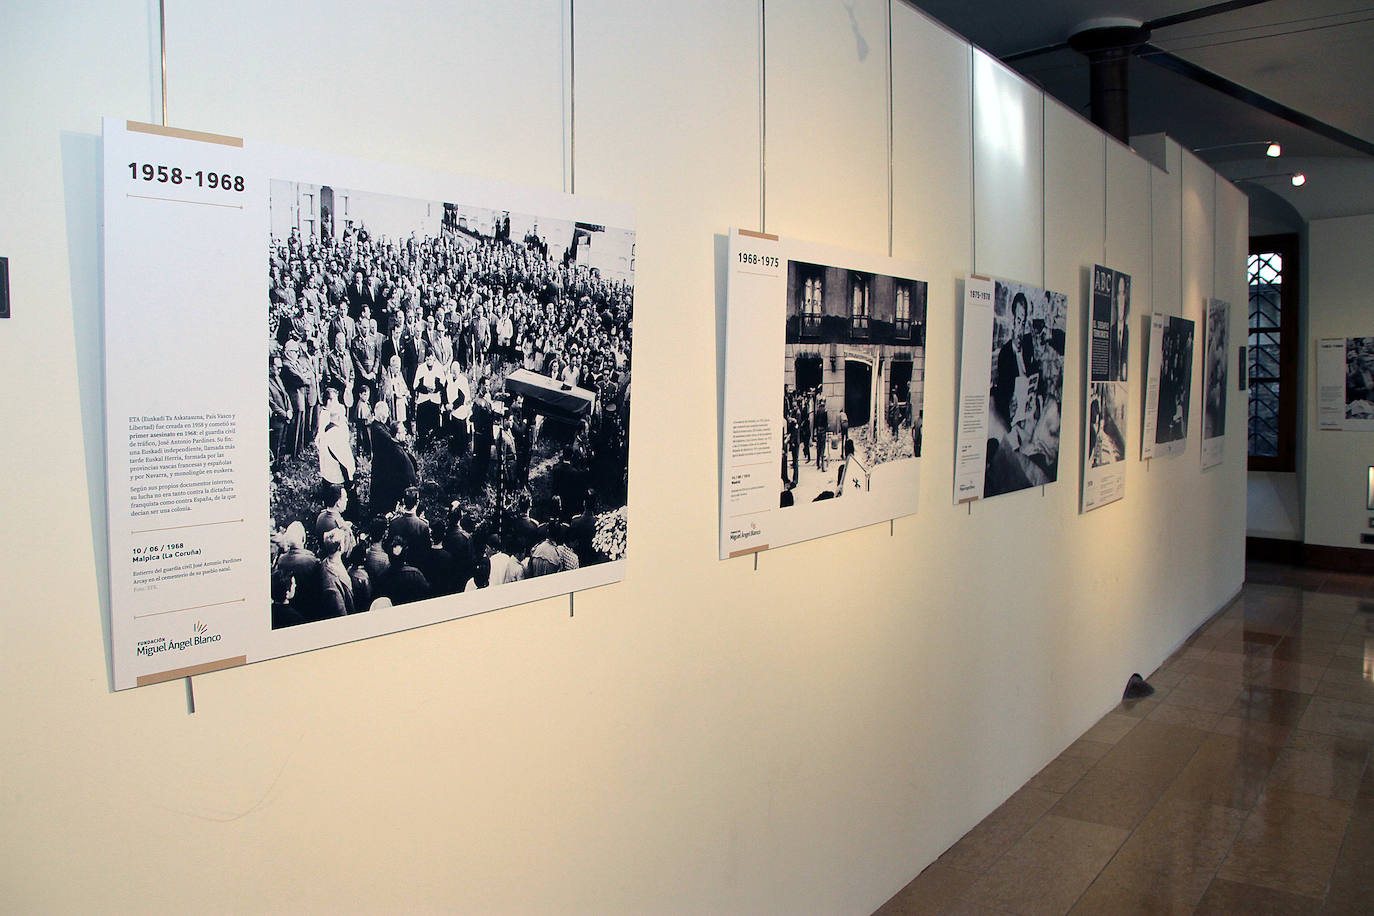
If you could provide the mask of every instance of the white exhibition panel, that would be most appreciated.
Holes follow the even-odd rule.
[[[886,253],[888,240],[888,101],[890,78],[888,67],[888,1],[864,0],[842,5],[820,0],[807,0],[777,8],[764,21],[765,155],[766,232],[848,248]]]
[[[921,462],[913,427],[899,424],[896,436],[889,432],[887,406],[894,362],[905,362],[910,403],[918,414],[924,390],[925,346],[910,330],[900,337],[895,323],[898,289],[906,289],[911,327],[923,333],[927,285],[915,263],[770,235],[734,230],[730,234],[721,484],[719,557],[725,559],[834,534],[917,512]],[[862,289],[869,321],[859,336],[854,333],[848,308]],[[803,379],[802,362],[810,362],[816,374],[813,383]],[[783,402],[800,394],[808,399],[805,407]],[[807,300],[818,308],[814,316],[802,315]],[[807,316],[816,322],[808,332],[801,328]],[[844,413],[861,407],[867,417]]]
[[[1148,321],[1153,308],[1152,234],[1151,229],[1152,197],[1151,186],[1153,167],[1126,146],[1107,139],[1106,236],[1104,265],[1131,275],[1131,316],[1129,328],[1129,393],[1126,410],[1127,453],[1137,457],[1140,452],[1140,440],[1142,399],[1139,395],[1144,384]],[[1140,483],[1137,475],[1132,482]]]
[[[1371,310],[1369,291],[1374,288],[1374,266],[1368,254],[1374,247],[1374,215],[1311,221],[1309,225],[1307,272],[1308,295],[1303,358],[1314,367],[1321,339],[1374,336],[1374,314]],[[1305,455],[1302,518],[1305,543],[1344,547],[1360,547],[1359,534],[1370,532],[1365,497],[1369,468],[1374,462],[1374,432],[1320,430],[1317,423],[1309,419],[1300,453]],[[1317,372],[1309,370],[1304,381],[1303,408],[1309,418],[1318,417]]]
[[[1196,318],[1193,312],[1185,312],[1182,308],[1182,199],[1181,148],[1174,140],[1163,139],[1167,169],[1163,170],[1152,166],[1150,172],[1152,254],[1151,259],[1151,310],[1167,315]]]
[[[636,535],[650,552],[668,551],[683,531],[716,532],[719,479],[716,438],[690,418],[715,416],[717,403],[716,366],[717,315],[708,305],[717,295],[717,241],[732,226],[758,227],[760,207],[759,143],[761,90],[758,57],[760,23],[756,4],[741,2],[666,7],[627,0],[586,0],[578,4],[575,175],[579,193],[619,193],[626,200],[660,200],[648,215],[653,228],[636,236],[636,277],[652,277],[654,304],[635,315],[636,361],[679,367],[677,371],[637,377],[636,403],[664,405],[639,412],[631,444],[632,516],[651,520]],[[652,578],[640,581],[646,591],[627,600],[636,605],[654,606],[657,588],[686,589],[712,568],[715,554],[686,554]],[[676,455],[673,487],[641,486],[636,455],[651,454],[655,443],[673,442]],[[623,88],[631,83],[654,101],[655,117],[628,118]],[[644,43],[638,36],[651,32],[659,39]],[[588,594],[587,602],[601,600],[601,594]],[[672,518],[671,526],[652,521]]]
[[[1239,457],[1242,467],[1248,466],[1248,390],[1242,391],[1239,385],[1240,372],[1239,347],[1248,345],[1249,300],[1248,287],[1243,276],[1226,269],[1227,264],[1248,262],[1249,242],[1248,199],[1243,191],[1219,175],[1214,175],[1215,227],[1214,295],[1230,304],[1226,360],[1227,368],[1227,401],[1224,454],[1228,465]]]
[[[1298,474],[1289,472],[1250,472],[1247,476],[1247,536],[1299,541],[1303,538],[1302,512],[1303,502],[1298,489]]]
[[[640,232],[636,341],[637,411],[630,467],[635,532],[624,583],[576,595],[574,618],[558,599],[197,678],[193,716],[181,682],[110,694],[99,630],[106,584],[100,366],[99,116],[157,119],[157,9],[110,2],[70,10],[27,4],[11,17],[16,53],[0,61],[19,131],[0,138],[0,189],[15,219],[0,220],[0,253],[10,257],[15,317],[0,324],[0,356],[19,376],[46,380],[43,399],[13,401],[23,472],[0,483],[5,512],[47,522],[0,535],[10,598],[6,637],[27,650],[8,659],[0,775],[25,791],[7,807],[12,876],[0,897],[9,909],[432,910],[654,912],[871,911],[1113,705],[1128,674],[1147,673],[1240,585],[1244,516],[1218,479],[1244,481],[1231,459],[1203,480],[1193,460],[1132,467],[1128,498],[1104,511],[1078,516],[1075,471],[1044,492],[967,508],[928,498],[916,516],[748,558],[717,562],[710,240],[758,216],[758,4],[713,0],[679,14],[580,1],[577,5],[577,191],[633,204]],[[208,4],[169,3],[171,123],[552,188],[565,183],[568,2],[553,4],[385,10],[353,4],[311,14],[261,3],[224,14]],[[894,113],[895,254],[929,266],[932,356],[927,377],[928,488],[943,494],[952,480],[956,281],[968,268],[1038,282],[1043,256],[1041,226],[1039,92],[1002,73],[1010,97],[1031,101],[1033,163],[1015,178],[1021,220],[980,187],[979,263],[968,264],[967,138],[941,134],[969,105],[947,97],[982,55],[898,3],[892,6],[896,98],[938,118]],[[856,7],[857,36],[842,5],[768,6],[768,229],[883,254],[887,251],[886,5]],[[1153,305],[1133,293],[1133,312],[1178,312],[1181,240],[1178,172],[1151,171]],[[852,129],[817,161],[805,160],[815,101]],[[1352,235],[1332,272],[1347,269],[1374,234],[1370,224],[1333,226],[1326,235]],[[1354,333],[1356,299],[1336,290],[1343,317],[1329,335]],[[1123,545],[1097,565],[1078,558],[1106,537]],[[903,60],[902,48],[937,48],[926,60]],[[915,185],[917,170],[934,162],[930,189]],[[1350,476],[1351,451],[1324,471]],[[1070,251],[1064,272],[1097,256]],[[60,575],[33,558],[63,556]]]
[[[1151,184],[1153,170],[1149,163],[1121,144],[1107,138],[1106,235],[1104,265],[1131,275],[1131,301],[1133,350],[1140,351],[1139,317],[1157,309],[1153,308],[1151,230],[1152,197]],[[1131,371],[1140,365],[1140,352],[1132,352],[1131,357]]]
[[[466,0],[438,5],[360,4],[281,3],[268,0],[237,3],[167,2],[168,124],[224,134],[233,125],[253,125],[251,135],[283,144],[340,151],[371,160],[391,159],[452,172],[566,191],[564,168],[564,29],[568,0],[514,0],[497,4]],[[405,67],[387,71],[385,61],[405,61]],[[157,7],[151,12],[156,51]],[[425,15],[425,26],[417,28],[416,15]],[[234,73],[231,91],[224,74]],[[301,96],[285,90],[304,87]]]
[[[893,5],[893,217],[894,257],[920,257],[938,272],[931,275],[931,302],[953,303],[951,283],[971,267],[972,95],[972,47],[910,6],[898,2]]]
[[[1230,329],[1231,345],[1231,364],[1234,371],[1237,358],[1236,347],[1247,344],[1248,330],[1248,284],[1246,276],[1227,269],[1228,264],[1248,262],[1249,244],[1248,219],[1249,201],[1244,192],[1219,175],[1215,175],[1216,213],[1215,254],[1214,271],[1215,295],[1231,304],[1233,311]],[[1248,394],[1239,391],[1233,375],[1232,393],[1242,405],[1243,416],[1248,416]],[[1234,433],[1243,437],[1248,435],[1245,422],[1232,429],[1228,418],[1228,436]]]
[[[1058,481],[1076,494],[1081,486],[1084,440],[1083,426],[1088,312],[1094,263],[1117,269],[1115,264],[1104,260],[1106,213],[1106,134],[1056,101],[1046,99],[1044,116],[1044,151],[1046,288],[1067,294],[1069,305],[1066,333]]]
[[[893,75],[893,256],[920,261],[928,270],[927,353],[925,428],[930,433],[954,429],[959,285],[972,268],[972,47],[906,3],[892,4]],[[946,459],[954,450],[943,433],[927,440],[940,454],[939,460],[924,462],[925,489],[941,501],[952,488],[952,466]],[[941,355],[930,363],[931,351]]]
[[[1044,94],[980,48],[973,51],[974,273],[1044,286]]]
[[[1199,321],[1199,335],[1206,317],[1206,301],[1214,295],[1215,241],[1213,234],[1215,214],[1215,173],[1191,152],[1183,151],[1181,157],[1181,292],[1182,316]],[[1194,381],[1201,385],[1201,373],[1194,373]]]

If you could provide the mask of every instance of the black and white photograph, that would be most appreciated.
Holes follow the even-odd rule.
[[[1191,395],[1191,371],[1193,363],[1193,341],[1195,324],[1192,320],[1170,316],[1164,326],[1161,335],[1159,389],[1155,441],[1160,444],[1181,442],[1187,438]]]
[[[1351,337],[1345,339],[1345,419],[1350,420],[1374,420],[1374,337]]]
[[[1125,455],[1125,415],[1126,387],[1118,383],[1096,382],[1091,384],[1088,411],[1088,451],[1090,468],[1100,468],[1116,464],[1122,461]]]
[[[720,559],[726,560],[913,514],[918,511],[923,443],[928,286],[918,263],[735,228],[729,237],[721,456]]]
[[[1204,440],[1217,438],[1225,435],[1227,397],[1229,340],[1228,336],[1229,304],[1213,299],[1207,308],[1206,345],[1203,433]]]
[[[790,259],[787,263],[787,296],[784,369],[780,507],[787,507],[869,491],[874,468],[888,462],[921,457],[922,447],[927,285],[924,281]]]
[[[267,330],[270,486],[271,626],[276,629],[489,588],[622,559],[625,548],[635,234],[633,230],[279,179],[270,186],[271,235],[267,261]]]
[[[1060,446],[1062,391],[1066,339],[1067,295],[1022,284],[997,280],[994,286],[992,344],[983,497],[1013,492],[1057,481]]]

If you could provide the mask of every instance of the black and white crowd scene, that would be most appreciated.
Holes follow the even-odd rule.
[[[922,456],[923,411],[910,395],[903,401],[897,392],[891,392],[881,421],[852,430],[845,409],[839,408],[833,418],[820,385],[803,390],[794,390],[785,385],[783,397],[783,429],[780,508],[796,506],[795,492],[803,475],[814,475],[820,491],[810,499],[816,502],[865,489],[872,468],[889,461]]]
[[[280,233],[275,221],[269,261],[269,432],[271,471],[272,627],[280,628],[544,576],[624,557],[633,293],[632,266],[617,277],[587,264],[586,252],[604,227],[562,223],[562,233],[541,231],[538,222],[501,214],[473,223],[461,208],[445,203],[430,229],[391,235],[329,212],[338,195],[326,193],[306,224]]]
[[[1228,335],[1229,305],[1214,302],[1207,310],[1206,360],[1203,439],[1211,439],[1225,434],[1228,363]]]
[[[1374,337],[1346,338],[1346,351],[1345,418],[1350,419],[1374,419]]]
[[[1161,337],[1161,352],[1156,439],[1156,443],[1171,443],[1187,438],[1191,391],[1191,374],[1193,359],[1194,321],[1171,316],[1166,322]]]
[[[994,334],[992,344],[984,497],[994,496],[1056,481],[1060,446],[1062,390],[1066,338],[1067,296],[1020,284],[999,282],[995,284]]]

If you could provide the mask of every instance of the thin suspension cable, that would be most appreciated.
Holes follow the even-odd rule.
[[[1231,34],[1248,31],[1294,25],[1333,19],[1346,16],[1352,16],[1374,12],[1374,7],[1363,7],[1336,13],[1325,14],[1244,26],[1185,34],[1177,37],[1181,39],[1188,39]],[[1345,23],[1330,23],[1335,26]]]
[[[1337,28],[1352,25],[1374,22],[1374,16],[1342,22],[1252,36],[1185,46],[1177,46],[1161,49],[1172,54],[1181,51],[1201,50],[1243,43],[1286,37]],[[1149,56],[1150,52],[1143,52],[1138,56]]]
[[[576,132],[575,109],[576,91],[575,87],[576,71],[575,46],[575,0],[569,0],[569,147],[569,194],[576,194],[575,174],[576,158]]]
[[[1201,50],[1241,43],[1284,37],[1352,25],[1374,22],[1374,16],[1300,29],[1294,29],[1220,41],[1188,45],[1180,44],[1202,35],[1182,36],[1177,41],[1181,43],[1164,49],[1161,41],[1154,42],[1161,48],[1157,51],[1139,51],[1134,55],[1143,59],[1166,53]],[[1034,78],[1065,71],[1080,69],[1087,63],[1084,59],[1076,58],[1070,62],[1025,69],[1020,73],[1027,78]],[[1271,26],[1253,26],[1248,29],[1267,28]],[[1363,9],[1356,12],[1367,12]]]
[[[760,59],[759,82],[760,116],[759,136],[760,142],[760,168],[759,179],[760,209],[759,232],[767,232],[766,216],[767,188],[767,97],[766,28],[766,0],[759,0],[759,23]],[[757,553],[755,559],[757,563]]]
[[[889,0],[887,7],[887,144],[888,173],[887,177],[888,257],[893,257],[894,251],[895,219],[894,120],[893,32],[892,2]]]
[[[160,63],[161,77],[162,126],[167,126],[168,114],[167,91],[167,52],[165,10],[165,0],[159,0]]]

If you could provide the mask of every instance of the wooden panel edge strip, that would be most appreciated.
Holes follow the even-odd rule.
[[[210,143],[242,148],[244,142],[241,138],[164,126],[132,121],[126,121],[126,127],[129,131],[146,133],[194,141]]]
[[[238,656],[148,675],[139,676],[136,680],[136,686],[144,686],[244,665],[247,663],[245,655]]]
[[[736,230],[740,235],[748,237],[772,241],[777,241],[780,239],[777,235],[743,229]]]
[[[962,505],[976,501],[980,498],[975,496],[959,500],[957,504]]]
[[[992,278],[989,276],[980,275],[976,274],[969,274],[970,278],[979,280],[984,281],[991,281]]]
[[[766,544],[761,546],[738,550],[730,553],[728,557],[732,559],[738,557],[756,553],[769,549],[769,545]]]

